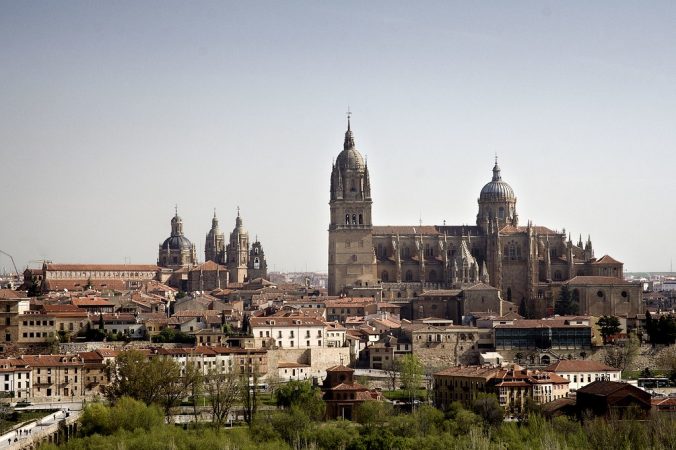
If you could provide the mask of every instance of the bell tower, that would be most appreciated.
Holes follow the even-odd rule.
[[[343,150],[338,156],[332,168],[330,184],[330,204],[328,283],[329,295],[338,295],[347,287],[362,287],[375,286],[378,282],[376,272],[376,262],[372,239],[371,192],[368,168],[362,156],[356,148],[350,121],[351,115],[348,111],[348,121]]]

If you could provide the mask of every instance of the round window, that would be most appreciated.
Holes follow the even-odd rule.
[[[604,296],[603,291],[599,290],[597,293],[597,296],[601,298],[602,297]]]
[[[626,291],[623,291],[622,290],[621,295],[623,298],[627,298],[628,294]]]

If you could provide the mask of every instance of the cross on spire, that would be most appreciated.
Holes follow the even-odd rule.
[[[348,125],[348,132],[350,129],[350,121],[352,113],[350,110],[350,108],[348,104],[348,109],[346,115],[347,115]]]
[[[177,204],[175,204],[175,216],[177,216],[178,215],[177,210]]]
[[[237,217],[240,217],[240,208],[241,207],[237,206]]]

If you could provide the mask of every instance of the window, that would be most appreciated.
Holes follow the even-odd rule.
[[[411,270],[408,270],[405,275],[405,279],[408,283],[409,282],[413,280],[413,274]]]
[[[388,282],[389,280],[389,275],[387,271],[383,271],[381,275],[381,280],[384,282]]]
[[[358,260],[357,256],[358,255],[354,254],[352,256],[352,261],[355,262]]]
[[[359,225],[363,225],[363,215],[361,214],[359,214]]]

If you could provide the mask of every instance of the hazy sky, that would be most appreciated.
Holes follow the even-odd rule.
[[[158,244],[169,235],[174,206],[177,202],[187,237],[195,243],[201,261],[214,207],[227,234],[232,230],[238,204],[252,240],[258,234],[272,270],[327,270],[329,178],[332,160],[341,151],[348,104],[354,113],[352,122],[358,149],[367,155],[371,174],[374,224],[442,224],[474,224],[480,188],[490,180],[494,152],[499,155],[503,178],[514,188],[521,222],[527,221],[592,237],[597,257],[607,253],[624,262],[626,270],[667,270],[676,252],[676,180],[676,2],[564,1],[401,2],[179,1],[11,1],[0,1],[0,187],[2,194],[0,248],[14,256],[21,270],[30,260],[49,259],[57,262],[156,263]],[[0,255],[0,270],[12,267],[8,258]]]

